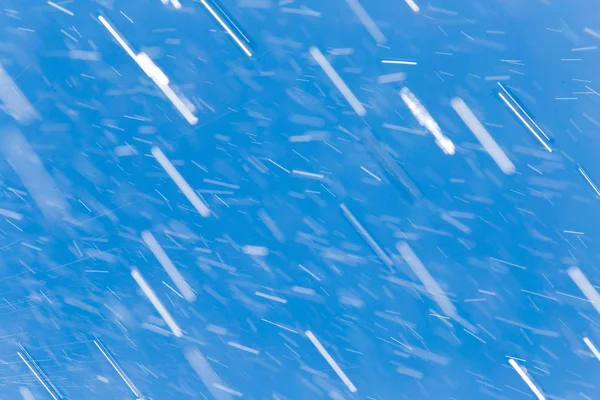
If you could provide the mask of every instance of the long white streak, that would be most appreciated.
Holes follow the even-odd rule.
[[[578,169],[579,171],[598,196],[600,196],[600,191],[598,188],[584,170],[579,165]]]
[[[47,1],[47,4],[67,14],[71,16],[74,16],[74,13],[67,9],[51,1]]]
[[[496,163],[505,174],[511,174],[515,172],[515,166],[485,128],[462,99],[458,98],[453,98],[451,101],[451,105],[455,111],[467,126]]]
[[[305,334],[325,359],[330,366],[342,381],[348,388],[352,393],[356,393],[357,389],[347,376],[342,370],[336,362],[322,345],[313,333],[308,329]]]
[[[227,25],[225,22],[215,11],[207,2],[206,0],[199,0],[209,12],[217,21],[228,34],[232,37],[235,42],[249,58],[253,55],[248,48],[234,33]]]
[[[135,60],[136,58],[135,52],[132,49],[126,42],[110,24],[101,14],[98,18],[99,20],[127,53],[131,57]]]
[[[198,122],[198,118],[195,116],[193,114],[186,105],[181,99],[173,90],[170,86],[162,84],[157,84],[161,90],[165,95],[172,103],[175,107],[186,120],[186,121],[192,125],[194,125]]]
[[[351,212],[343,202],[340,207],[346,217],[353,226],[362,237],[386,266],[391,269],[393,265],[393,263],[391,259],[375,241],[371,236]]]
[[[208,208],[177,170],[163,152],[157,147],[152,147],[151,152],[159,163],[179,188],[194,207],[204,218],[210,216],[210,211]]]
[[[508,97],[518,108],[523,114],[537,129],[544,137],[548,142],[550,139],[545,133],[529,115],[521,106],[520,104],[508,91],[500,82],[496,82],[499,86],[505,93]]]
[[[326,58],[317,47],[311,46],[309,51],[314,60],[316,61],[353,109],[361,117],[366,115],[366,110],[364,107],[341,78]]]
[[[175,336],[179,337],[183,337],[182,331],[166,308],[164,306],[160,300],[155,293],[142,276],[138,270],[134,268],[131,272],[131,274],[134,279],[155,308],[169,327]]]
[[[595,357],[599,360],[600,360],[600,352],[591,341],[589,338],[585,337],[583,339],[584,342],[592,352]]]
[[[545,396],[542,393],[535,385],[528,375],[514,359],[510,358],[509,363],[515,370],[519,375],[525,382],[530,389],[536,396],[540,400],[546,400]]]
[[[436,143],[445,154],[452,155],[455,153],[455,146],[451,140],[443,134],[440,127],[424,106],[420,102],[416,96],[407,87],[403,87],[400,92],[400,96],[418,122],[430,132],[434,136]]]
[[[94,343],[100,351],[105,357],[121,378],[126,384],[132,392],[137,398],[142,398],[142,397],[139,391],[117,363],[115,359],[109,353],[107,349],[105,349],[103,344],[95,340]]]
[[[159,88],[168,99],[185,119],[190,125],[195,125],[199,120],[188,107],[174,91],[169,85],[169,80],[165,73],[153,62],[148,55],[143,52],[136,54],[134,51],[109,23],[103,16],[97,17],[101,22],[127,53]]]
[[[395,60],[389,60],[385,59],[380,61],[383,64],[387,64],[406,65],[417,65],[417,62],[413,61]]]
[[[4,129],[3,135],[0,141],[0,150],[5,156],[8,162],[17,174],[25,187],[30,193],[34,201],[48,220],[53,221],[57,221],[66,216],[69,209],[68,203],[37,155],[17,127],[9,127]]]
[[[456,318],[457,314],[457,311],[455,307],[448,299],[445,293],[434,278],[433,278],[424,265],[408,244],[407,242],[402,241],[397,243],[396,247],[398,251],[423,285],[429,294],[447,316],[450,317]]]
[[[570,267],[567,272],[571,278],[579,288],[584,295],[592,304],[598,313],[600,313],[600,295],[595,288],[589,281],[579,268],[575,267]]]
[[[185,281],[185,280],[179,271],[175,266],[164,250],[160,245],[150,231],[143,231],[141,235],[142,239],[165,270],[171,279],[187,301],[192,302],[196,300],[196,295]]]
[[[406,4],[410,7],[413,12],[417,13],[420,11],[420,7],[418,6],[414,0],[405,0]]]
[[[502,93],[499,92],[498,95],[509,108],[526,127],[536,138],[543,146],[548,152],[552,152],[552,150],[547,144],[539,135],[519,113],[505,97]]]
[[[362,24],[363,24],[369,33],[378,44],[383,44],[386,42],[386,38],[379,28],[373,20],[368,14],[362,5],[356,0],[346,0],[348,5]]]
[[[169,79],[163,71],[143,52],[139,53],[133,58],[140,67],[153,81],[171,102],[180,113],[191,125],[195,125],[198,121],[198,119],[187,106],[173,90],[169,85]]]
[[[190,365],[202,381],[214,398],[218,400],[231,400],[232,398],[230,394],[220,390],[215,390],[219,385],[222,386],[222,382],[220,378],[212,368],[207,360],[198,348],[193,347],[185,350],[184,354]]]
[[[39,116],[37,112],[1,64],[0,65],[0,99],[4,105],[8,114],[13,118],[20,123],[30,123],[39,118]]]
[[[38,380],[51,396],[54,400],[58,400],[58,397],[51,390],[41,378],[39,374],[37,372],[21,353],[22,352],[17,352],[17,353],[22,360],[23,361]]]

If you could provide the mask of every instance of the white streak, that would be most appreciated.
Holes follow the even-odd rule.
[[[132,392],[138,399],[142,397],[139,391],[128,377],[110,354],[107,349],[105,349],[103,344],[95,340],[94,343],[96,346],[105,357],[121,378],[126,384]]]
[[[200,0],[201,3],[217,21],[228,34],[232,37],[235,42],[249,58],[253,55],[248,48],[234,33],[227,25],[224,21],[206,1],[207,0]]]
[[[103,16],[100,15],[98,18],[99,20],[127,53],[134,61],[136,57],[134,52],[130,46],[127,43],[124,38],[119,35],[118,33]]]
[[[8,162],[17,174],[25,187],[30,193],[34,201],[48,220],[55,221],[65,216],[69,205],[38,157],[18,128],[7,128],[3,134],[0,149],[4,154]]]
[[[579,268],[575,267],[570,267],[567,272],[571,278],[579,288],[585,296],[592,304],[595,309],[600,313],[600,295],[594,287],[589,281]]]
[[[410,7],[413,12],[418,13],[420,10],[419,6],[416,4],[414,0],[405,0],[406,4]]]
[[[287,300],[279,297],[267,294],[260,292],[256,291],[255,294],[256,296],[260,297],[277,302],[284,304],[288,303],[287,302]]]
[[[34,375],[54,400],[58,400],[58,398],[54,391],[50,389],[40,375],[36,370],[38,368],[34,368],[27,360],[23,355],[21,352],[17,352],[22,361],[26,364],[29,369]],[[62,398],[62,396],[59,397]]]
[[[55,3],[51,1],[47,1],[47,4],[67,14],[71,16],[74,16],[74,13]]]
[[[221,391],[215,390],[216,386],[221,384],[222,382],[219,376],[217,375],[199,349],[195,348],[190,348],[185,350],[184,354],[190,365],[216,400],[231,400],[232,398],[230,395]]]
[[[164,306],[160,300],[155,293],[142,276],[138,270],[134,268],[131,272],[131,274],[134,279],[155,308],[169,327],[175,336],[179,337],[183,337],[182,331],[166,308]]]
[[[336,362],[318,340],[312,332],[309,329],[305,334],[325,359],[330,366],[342,381],[352,393],[356,393],[357,389],[342,370]]]
[[[162,151],[157,147],[152,147],[151,152],[159,163],[179,188],[194,207],[203,217],[207,217],[210,215],[210,211],[204,203],[180,174]]]
[[[591,341],[589,338],[585,337],[583,339],[584,342],[592,352],[595,357],[599,360],[600,360],[600,352]]]
[[[390,270],[393,265],[392,261],[389,256],[385,253],[366,230],[354,216],[350,211],[345,204],[341,203],[340,207],[346,217],[356,230],[363,238],[381,260]]]
[[[196,300],[196,296],[184,279],[184,278],[160,245],[150,231],[143,231],[141,236],[145,243],[163,267],[173,282],[188,302],[192,302]]]
[[[39,115],[25,96],[18,87],[5,69],[4,69],[0,63],[0,99],[4,105],[8,114],[18,122],[24,124],[33,122],[35,119],[39,119]]]
[[[498,95],[509,108],[525,126],[536,138],[543,146],[548,152],[552,152],[552,150],[544,140],[540,136],[531,126],[519,113],[507,99],[503,94],[499,92]],[[518,106],[516,102],[514,103]]]
[[[530,389],[536,396],[540,400],[547,400],[542,393],[535,385],[527,374],[519,365],[514,359],[510,358],[509,363],[516,371],[519,375],[525,382]]]
[[[258,350],[251,348],[248,347],[235,342],[229,341],[227,344],[230,346],[238,349],[244,351],[257,355],[261,353]]]
[[[323,70],[342,95],[358,115],[362,117],[366,115],[366,110],[364,107],[341,78],[326,58],[317,47],[312,46],[309,50],[311,55]]]
[[[457,311],[455,307],[448,299],[445,293],[428,271],[424,265],[409,245],[405,242],[398,242],[396,246],[400,254],[424,286],[427,291],[432,298],[439,306],[448,317],[452,317],[456,319]]]
[[[361,4],[356,0],[346,0],[348,5],[362,24],[363,24],[369,33],[378,44],[382,44],[386,42],[386,39],[384,35],[376,24],[368,14]]]
[[[583,169],[579,166],[578,169],[584,178],[592,188],[595,192],[597,196],[600,196],[600,191],[593,181],[591,179]]]
[[[417,62],[412,61],[396,60],[389,60],[385,59],[380,61],[383,64],[388,64],[407,65],[417,65]]]
[[[109,23],[103,16],[97,17],[100,21],[128,54],[158,87],[177,110],[191,125],[195,125],[198,121],[197,117],[193,115],[193,112],[175,92],[169,85],[169,80],[165,73],[153,62],[148,55],[143,52],[136,54],[134,51]]]
[[[441,129],[437,123],[426,109],[420,102],[416,96],[406,87],[403,87],[400,93],[402,99],[418,122],[429,131],[434,136],[436,143],[445,154],[452,155],[455,153],[455,147],[452,141],[442,133]]]
[[[458,98],[453,98],[451,101],[451,105],[455,111],[467,126],[496,163],[505,174],[511,174],[515,172],[515,166],[485,128],[462,99]]]

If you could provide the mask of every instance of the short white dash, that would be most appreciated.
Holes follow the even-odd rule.
[[[74,13],[67,9],[51,1],[47,1],[47,4],[67,14],[71,16],[74,16]]]
[[[210,216],[210,211],[208,208],[177,170],[163,152],[157,147],[152,147],[151,152],[159,163],[175,183],[198,212],[204,217]]]

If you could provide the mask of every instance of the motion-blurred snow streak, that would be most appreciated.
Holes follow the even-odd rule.
[[[350,392],[355,393],[357,392],[357,389],[337,363],[331,356],[316,337],[310,330],[304,332],[308,338],[317,349],[319,352],[325,359],[330,366],[346,386]]]
[[[143,231],[141,235],[142,239],[165,270],[177,288],[188,302],[192,302],[196,300],[196,296],[179,271],[175,266],[164,250],[160,245],[152,233],[148,231]]]
[[[546,398],[533,382],[527,373],[523,369],[514,359],[510,358],[509,363],[515,370],[524,381],[537,398],[539,400],[546,400]]]
[[[210,217],[210,211],[206,205],[177,170],[171,162],[162,151],[157,147],[152,147],[151,153],[175,183],[177,186],[198,212],[198,213],[204,217]]]
[[[67,214],[69,207],[62,193],[58,188],[40,160],[18,128],[14,127],[10,127],[4,133],[1,139],[1,150],[4,154],[8,162],[17,174],[43,214],[48,220],[56,222],[62,220]]]
[[[142,291],[146,296],[175,336],[178,337],[182,337],[183,335],[182,331],[169,312],[157,296],[153,289],[149,285],[138,270],[134,268],[131,272],[132,276]]]
[[[600,315],[600,295],[596,289],[587,278],[579,268],[575,267],[570,267],[567,271],[571,278],[595,309]]]
[[[443,134],[438,124],[427,110],[413,93],[407,87],[403,87],[400,92],[400,96],[413,115],[417,120],[421,126],[425,128],[434,136],[436,143],[445,154],[452,155],[455,153],[455,145],[450,139]]]
[[[366,115],[366,109],[360,102],[332,66],[327,59],[318,48],[313,46],[309,50],[312,57],[323,70],[328,77],[353,109],[356,113],[358,115],[362,117]]]
[[[136,397],[137,398],[141,398],[142,396],[137,388],[127,375],[125,373],[110,353],[99,340],[94,340],[94,344],[100,351],[117,373]]]
[[[195,347],[190,347],[185,350],[184,353],[187,360],[195,372],[200,378],[213,397],[217,400],[232,400],[232,396],[228,393],[219,389],[218,386],[222,386],[222,380],[215,372],[199,349]]]
[[[462,99],[458,98],[453,98],[451,101],[451,105],[456,112],[473,134],[496,163],[505,174],[511,174],[515,172],[515,167],[514,165],[485,128]]]
[[[0,64],[0,99],[4,106],[4,111],[21,124],[29,124],[40,118],[37,112],[4,68],[2,64]]]

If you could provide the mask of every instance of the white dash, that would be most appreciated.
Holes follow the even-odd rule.
[[[275,296],[256,291],[255,294],[256,296],[260,297],[277,302],[284,304],[286,304],[288,300]]]
[[[54,400],[58,400],[58,398],[54,393],[47,385],[38,373],[26,359],[22,354],[21,352],[17,352],[22,361],[26,364],[29,369],[34,375]]]
[[[584,342],[592,352],[595,357],[599,360],[600,360],[600,352],[591,341],[589,338],[585,337],[583,339]]]
[[[592,304],[595,309],[600,313],[600,295],[595,288],[589,281],[579,268],[575,267],[570,267],[567,272],[571,278],[579,288],[585,296]]]
[[[227,344],[232,347],[236,348],[243,351],[249,352],[249,353],[257,355],[261,353],[258,350],[239,344],[235,342],[229,341]]]
[[[185,180],[162,151],[157,147],[152,147],[151,152],[159,163],[175,183],[198,212],[204,217],[210,216],[210,211],[204,203]]]
[[[383,64],[388,64],[407,65],[417,65],[417,62],[413,61],[395,60],[389,60],[385,59],[380,61]]]
[[[595,192],[597,196],[600,196],[600,191],[596,185],[582,168],[583,167],[579,166],[578,169],[581,174],[588,183],[592,188]]]
[[[414,0],[405,0],[406,3],[411,9],[414,13],[418,13],[420,10],[419,6],[418,6]]]
[[[505,174],[511,174],[515,172],[515,167],[514,165],[470,109],[462,99],[458,98],[453,98],[451,101],[451,106],[471,131],[491,157]]]
[[[51,1],[47,1],[47,4],[69,15],[70,16],[74,16],[74,13],[55,3]]]
[[[324,177],[325,176],[321,174],[317,174],[299,170],[292,170],[292,173],[296,175],[304,176],[308,178],[317,179],[323,179]]]
[[[188,302],[192,302],[196,300],[196,295],[185,281],[185,280],[179,271],[165,252],[151,232],[147,231],[143,231],[141,235],[142,239],[165,270],[173,282]]]
[[[225,22],[207,2],[206,0],[200,0],[201,3],[217,21],[226,32],[232,37],[235,42],[249,58],[252,54],[248,47],[243,43]]]
[[[127,43],[124,38],[119,35],[118,33],[102,15],[98,16],[99,20],[105,27],[113,37],[121,46],[127,53],[131,58],[135,60],[136,56],[134,51],[132,49]]]
[[[455,145],[451,140],[442,133],[441,129],[437,123],[427,110],[413,93],[407,88],[407,87],[401,88],[400,96],[413,115],[421,125],[425,128],[434,136],[436,143],[445,154],[452,155],[455,153]]]
[[[330,366],[342,381],[352,393],[356,393],[357,389],[340,367],[323,346],[312,332],[309,329],[305,334],[325,359]]]
[[[132,276],[143,292],[147,297],[163,319],[169,327],[175,336],[182,337],[183,335],[182,331],[168,311],[152,289],[145,280],[137,269],[134,268],[131,272]]]
[[[130,389],[137,398],[143,398],[140,392],[130,379],[124,372],[109,352],[99,340],[94,340],[94,343],[107,360]]]
[[[371,236],[355,217],[343,202],[340,207],[346,217],[353,226],[362,237],[386,266],[391,269],[393,264],[391,259],[375,241]]]
[[[440,307],[446,316],[455,318],[457,315],[457,311],[454,305],[448,299],[445,293],[434,278],[430,274],[422,262],[407,243],[402,241],[397,243],[397,250],[404,259],[413,272],[421,282],[431,297]]]
[[[535,395],[539,400],[546,400],[545,396],[542,393],[535,385],[528,375],[514,359],[510,358],[509,363],[515,370],[519,375],[525,382],[530,389]]]
[[[368,14],[362,5],[356,0],[346,0],[348,5],[362,24],[363,24],[369,33],[378,44],[383,44],[386,42],[386,38],[379,28],[373,20]]]
[[[311,55],[323,70],[325,73],[357,114],[362,117],[366,115],[366,110],[364,107],[341,78],[326,58],[317,47],[312,46],[309,50]]]

